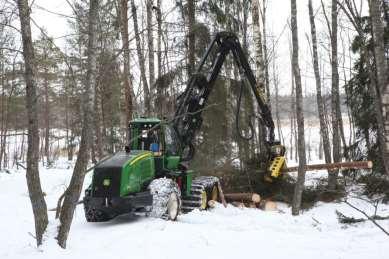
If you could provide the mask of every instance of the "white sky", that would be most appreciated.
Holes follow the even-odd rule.
[[[268,33],[279,39],[276,48],[277,58],[276,63],[280,76],[280,83],[281,89],[280,94],[285,95],[290,93],[290,60],[289,45],[290,31],[289,27],[285,28],[287,21],[290,16],[290,1],[284,0],[268,0],[267,19],[267,23]],[[39,26],[44,27],[50,36],[54,38],[58,46],[64,47],[64,37],[70,33],[67,24],[67,18],[53,13],[65,14],[63,15],[72,16],[72,10],[66,0],[35,0],[33,8],[32,16]],[[310,93],[315,92],[315,88],[309,47],[306,38],[306,34],[310,35],[310,29],[308,13],[308,0],[297,0],[298,10],[299,37],[300,49],[300,66],[302,75],[303,85],[306,93]],[[316,18],[317,33],[328,32],[320,10]],[[32,25],[33,31],[33,37],[36,38],[40,33],[36,26]],[[313,0],[314,11],[320,7],[320,0]],[[173,4],[176,2],[172,0],[167,1],[165,0],[164,4]],[[330,7],[330,0],[324,0],[325,6]],[[325,70],[326,75],[330,76],[330,71],[327,66]],[[341,44],[343,44],[339,38],[339,51],[342,52]],[[325,85],[329,85],[330,79],[324,81]],[[132,22],[129,22],[129,29],[132,30]],[[268,44],[272,40],[268,37]],[[340,26],[346,23],[341,21]],[[329,9],[327,15],[330,15]],[[341,75],[344,73],[340,71]],[[320,35],[318,37],[320,41]]]

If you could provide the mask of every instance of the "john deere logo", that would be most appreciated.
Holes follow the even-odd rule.
[[[103,184],[103,186],[109,186],[110,184],[110,179],[104,179]]]

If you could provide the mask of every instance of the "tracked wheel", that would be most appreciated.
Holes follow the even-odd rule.
[[[84,203],[84,207],[85,217],[88,223],[89,222],[103,222],[111,220],[115,216],[109,216],[105,213],[102,211],[98,209],[89,207],[88,205]]]
[[[219,181],[218,177],[208,176],[202,176],[195,178],[192,182],[191,188],[191,192],[189,196],[184,197],[183,202],[182,211],[185,213],[189,212],[195,209],[204,210],[208,209],[208,201],[213,200],[217,201],[219,199],[219,195],[217,185]]]

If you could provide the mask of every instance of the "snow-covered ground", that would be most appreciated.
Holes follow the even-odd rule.
[[[84,218],[82,205],[77,208],[66,250],[59,248],[54,240],[57,223],[54,219],[54,212],[49,212],[50,224],[43,246],[37,250],[33,236],[34,226],[30,202],[28,198],[24,170],[10,174],[0,173],[0,259],[37,258],[70,258],[74,259],[121,258],[132,258],[136,259],[147,258],[189,259],[194,258],[295,258],[304,259],[319,258],[382,259],[389,258],[389,238],[370,222],[345,226],[338,223],[335,210],[359,218],[360,214],[343,203],[317,204],[317,206],[297,217],[291,215],[290,208],[283,204],[278,204],[278,211],[263,211],[256,209],[241,209],[233,207],[224,208],[220,206],[210,211],[195,211],[185,215],[180,215],[176,223],[153,218],[122,216],[105,223],[87,223]],[[56,201],[70,180],[71,170],[61,163],[61,169],[41,169],[41,178],[49,209],[55,207]],[[371,214],[375,211],[372,206],[360,199],[350,199],[351,202]],[[389,206],[381,205],[377,214],[389,216]],[[379,222],[389,231],[389,220]],[[86,186],[90,181],[90,176],[86,177]]]

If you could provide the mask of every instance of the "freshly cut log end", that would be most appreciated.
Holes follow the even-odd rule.
[[[209,200],[208,202],[208,206],[211,208],[215,208],[217,206],[217,202],[213,200]]]
[[[276,211],[277,209],[277,205],[276,203],[272,201],[269,201],[265,203],[265,207],[264,210],[267,211]]]
[[[373,162],[371,161],[367,161],[367,168],[370,169],[373,167]]]
[[[275,202],[267,200],[263,200],[263,202],[262,200],[259,206],[260,208],[261,209],[265,211],[276,211],[277,209],[277,204]]]
[[[255,203],[260,203],[261,199],[260,195],[255,193],[252,195],[252,201]]]

